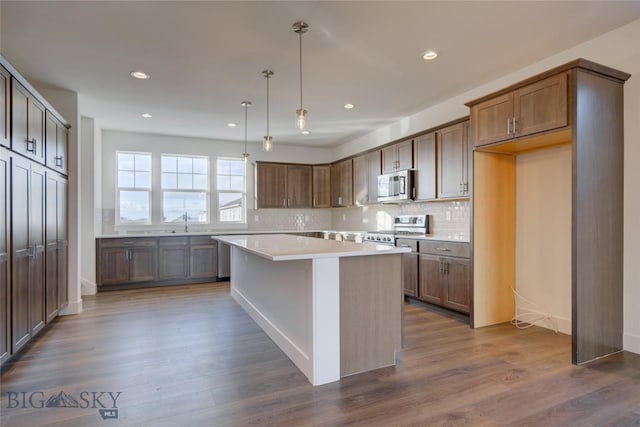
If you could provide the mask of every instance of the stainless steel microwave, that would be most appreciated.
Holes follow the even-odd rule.
[[[387,202],[408,200],[412,200],[414,197],[414,170],[403,170],[397,172],[380,175],[378,177],[378,196],[377,200],[380,202]]]

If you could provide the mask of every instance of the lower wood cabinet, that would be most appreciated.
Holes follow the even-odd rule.
[[[419,261],[419,294],[418,298],[424,301],[468,314],[471,306],[469,244],[460,242],[444,242],[430,241],[426,243],[421,242]]]
[[[217,242],[208,236],[174,237],[169,236],[153,238],[111,238],[97,239],[96,247],[97,251],[97,274],[98,286],[103,287],[154,283],[161,284],[174,284],[182,281],[186,283],[207,280],[216,280],[217,272]]]
[[[3,203],[0,207],[0,364],[8,359],[11,354],[10,313],[11,302],[10,297],[10,280],[11,274],[9,258],[10,247],[9,234],[10,230],[9,225],[10,212],[9,203]],[[0,147],[0,199],[8,202],[10,169],[9,158],[4,149]]]
[[[177,279],[188,277],[189,271],[189,239],[186,237],[182,238],[167,237],[165,238],[159,238],[158,253],[158,280]]]
[[[194,278],[198,278],[217,277],[217,241],[213,240],[208,236],[191,237],[190,256],[190,273],[189,277]]]

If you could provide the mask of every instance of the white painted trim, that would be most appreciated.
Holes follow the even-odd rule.
[[[231,291],[232,298],[240,305],[241,305],[250,316],[263,330],[267,334],[307,377],[313,384],[313,366],[309,356],[301,349],[283,332],[275,325],[252,303],[246,298],[244,294],[232,286]]]
[[[80,300],[73,302],[69,302],[68,305],[61,310],[59,311],[59,315],[62,316],[70,315],[79,314],[83,312],[83,303],[82,299],[78,299]]]
[[[313,385],[320,385],[340,380],[340,275],[338,258],[313,259],[313,280],[312,297],[313,312],[312,317],[313,342],[312,346],[313,356]]]
[[[640,336],[634,335],[626,332],[623,336],[623,350],[631,352],[638,354],[640,354]]]
[[[81,279],[81,295],[96,295],[97,293],[97,284],[84,279]]]

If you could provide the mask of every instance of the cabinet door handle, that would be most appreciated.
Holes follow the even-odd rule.
[[[516,117],[513,117],[513,134],[515,135],[517,132],[517,122]]]
[[[61,156],[57,156],[53,159],[55,159],[55,166],[58,167],[63,167],[63,157]]]
[[[444,273],[444,270],[443,263],[441,260],[439,263],[439,271],[440,273]]]
[[[26,139],[26,151],[31,153],[36,154],[36,139],[34,138],[30,139]]]
[[[342,203],[342,198],[340,195],[338,198],[338,205],[341,205]]]
[[[286,199],[283,199],[283,207],[286,207]]]
[[[443,266],[444,272],[445,274],[449,272],[449,263],[447,262],[443,262]]]
[[[316,200],[314,197],[312,200],[313,206],[316,206]]]
[[[510,135],[511,133],[511,118],[508,118],[507,123],[507,135]]]
[[[441,251],[450,251],[450,249],[449,248],[437,247],[436,246],[436,250]]]

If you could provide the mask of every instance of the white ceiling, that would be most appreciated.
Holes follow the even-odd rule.
[[[544,58],[627,23],[640,18],[640,1],[564,2],[499,2],[301,1],[283,2],[91,1],[1,1],[1,52],[28,79],[81,93],[80,113],[97,119],[102,128],[239,141],[244,139],[242,99],[253,101],[248,123],[250,141],[260,141],[266,130],[266,83],[260,72],[268,67],[276,73],[271,80],[271,131],[274,141],[319,146],[334,146]],[[303,136],[294,127],[294,113],[299,103],[298,58],[298,36],[290,30],[293,23],[303,18],[311,27],[303,37],[304,107],[308,109],[311,135]],[[132,80],[128,73],[140,69],[152,74],[149,81]],[[430,47],[441,53],[437,60],[427,63],[420,57]],[[346,101],[357,105],[353,110],[342,109]],[[139,117],[142,112],[154,114],[152,120]],[[241,124],[236,128],[227,128],[227,121]]]

